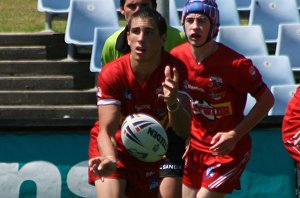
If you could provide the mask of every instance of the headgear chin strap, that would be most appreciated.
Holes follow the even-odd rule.
[[[206,15],[209,19],[211,24],[210,31],[207,40],[203,45],[207,43],[209,41],[217,36],[219,28],[219,12],[218,7],[215,1],[216,0],[188,0],[185,5],[183,9],[182,16],[182,23],[185,34],[186,34],[184,25],[186,16],[189,14],[193,13],[198,14],[202,14]]]

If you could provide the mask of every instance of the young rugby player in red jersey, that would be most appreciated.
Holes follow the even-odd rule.
[[[184,151],[185,139],[179,138],[177,136],[173,136],[169,140],[171,144],[177,146],[168,150],[168,155],[173,157],[168,158],[160,168],[160,175],[163,179],[160,184],[160,193],[163,198],[180,198],[181,194],[181,178],[182,178],[184,162],[181,158]],[[130,49],[127,43],[127,33],[128,27],[126,26],[117,31],[107,39],[103,47],[101,58],[102,66],[130,51]],[[120,0],[120,12],[124,17],[127,23],[133,13],[138,11],[144,7],[148,7],[156,9],[157,5],[156,0]],[[164,44],[164,50],[169,51],[174,47],[186,41],[184,33],[173,27],[167,25],[167,30],[166,34],[167,36],[166,41]],[[97,138],[99,131],[99,123],[97,120],[90,132],[90,137],[89,158],[95,157],[99,155],[99,151],[97,145]],[[100,178],[95,177],[93,173],[89,171],[89,182],[93,185],[95,180]]]
[[[287,106],[286,112],[283,119],[282,126],[282,137],[284,145],[290,155],[295,161],[296,163],[298,168],[300,168],[300,87],[297,87],[296,92],[295,92],[293,97],[289,102]]]
[[[208,198],[225,197],[226,194],[240,188],[240,177],[250,157],[251,145],[251,140],[248,132],[259,123],[273,105],[274,99],[270,91],[263,81],[259,71],[253,66],[252,61],[235,51],[220,43],[215,42],[213,39],[217,35],[219,26],[219,13],[217,5],[214,0],[189,0],[186,4],[183,10],[183,26],[188,42],[174,48],[170,53],[179,58],[186,64],[188,71],[189,92],[192,98],[192,124],[190,144],[185,156],[185,163],[183,179],[183,198],[203,197]],[[243,113],[248,93],[255,97],[257,101],[255,105],[246,117]]]
[[[166,39],[166,23],[162,16],[156,11],[150,8],[144,8],[132,15],[128,24],[128,30],[127,37],[131,52],[109,63],[104,67],[99,75],[98,84],[99,88],[98,95],[98,102],[100,130],[97,141],[100,152],[100,157],[92,158],[89,162],[89,166],[96,175],[104,178],[104,180],[98,179],[95,182],[98,197],[131,197],[157,197],[159,190],[159,170],[160,162],[154,163],[146,163],[132,157],[125,149],[120,137],[120,126],[124,118],[128,115],[135,113],[145,113],[151,115],[163,124],[166,128],[172,127],[174,129],[167,131],[168,136],[177,136],[185,139],[189,134],[190,130],[190,100],[186,93],[186,69],[183,63],[163,50],[162,48]],[[169,145],[170,148],[178,146],[171,143]]]

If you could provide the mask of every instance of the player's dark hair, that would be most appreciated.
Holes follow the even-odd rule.
[[[157,4],[156,0],[151,0],[151,1],[153,8],[157,8]],[[126,1],[127,0],[120,0],[120,6],[124,6]]]
[[[131,24],[133,19],[136,18],[148,19],[153,20],[156,24],[159,30],[160,35],[166,34],[167,30],[167,26],[166,22],[164,18],[159,12],[154,9],[147,7],[145,7],[133,14],[130,18],[128,24],[128,30],[132,29],[131,28]]]

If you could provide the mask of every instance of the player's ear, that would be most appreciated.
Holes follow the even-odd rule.
[[[125,13],[124,8],[125,7],[120,5],[120,12],[123,16]]]
[[[127,42],[130,47],[131,42],[130,41],[130,30],[128,30],[127,33]]]

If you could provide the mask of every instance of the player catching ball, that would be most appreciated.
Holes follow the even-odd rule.
[[[140,161],[129,154],[124,147],[121,140],[120,130],[122,122],[126,116],[136,113],[144,113],[150,115],[161,123],[166,129],[172,127],[174,131],[167,131],[167,135],[173,140],[175,135],[179,138],[186,138],[190,132],[190,101],[186,91],[186,69],[183,63],[163,50],[163,46],[166,39],[166,33],[167,27],[164,18],[156,11],[150,8],[144,8],[132,15],[129,21],[127,37],[131,52],[105,65],[100,74],[98,80],[98,106],[100,131],[97,140],[100,152],[100,156],[89,160],[89,166],[96,176],[104,178],[95,181],[96,188],[98,197],[118,198],[121,197],[157,197],[159,192],[159,184],[160,182],[159,171],[160,162],[149,163]],[[176,150],[177,145],[172,145],[169,141],[169,148],[173,146]]]
[[[145,7],[148,7],[153,9],[157,9],[157,0],[120,0],[120,13],[123,15],[126,22],[126,26],[121,28],[109,37],[106,41],[103,47],[101,58],[102,65],[105,65],[111,61],[116,59],[125,54],[130,52],[130,48],[127,41],[128,23],[131,16],[136,12]],[[181,198],[182,189],[182,179],[184,162],[182,158],[182,154],[184,153],[185,145],[185,140],[176,136],[172,136],[171,144],[178,145],[174,148],[168,149],[168,156],[173,156],[164,161],[164,162],[160,167],[160,175],[161,179],[160,188],[160,193],[163,198]],[[173,27],[167,25],[166,36],[166,40],[164,43],[164,50],[168,52],[174,47],[186,41],[184,33]],[[97,146],[97,138],[99,131],[99,123],[97,120],[90,131],[89,159],[99,156],[99,150]],[[92,173],[94,172],[88,171],[89,181],[90,185],[94,185],[96,180],[100,179]],[[168,131],[172,130],[172,128],[168,128]]]

